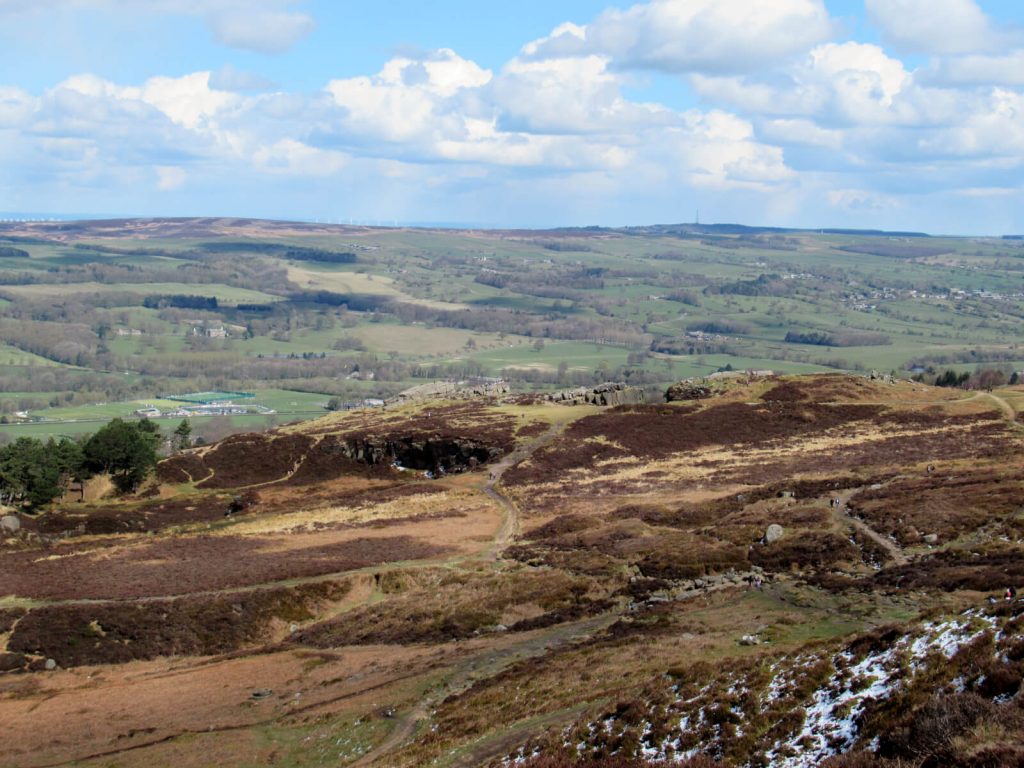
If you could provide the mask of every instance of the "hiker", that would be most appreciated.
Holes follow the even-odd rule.
[[[1015,600],[1017,595],[1016,589],[1012,586],[1009,586],[1006,590],[1004,594],[1004,598],[1006,602],[1011,602]]]

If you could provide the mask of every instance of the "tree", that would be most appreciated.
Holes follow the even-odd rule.
[[[171,442],[173,451],[179,452],[191,446],[192,442],[191,436],[192,432],[191,424],[188,419],[183,419],[173,432]]]
[[[541,338],[539,338],[534,341],[533,346],[534,351],[538,353],[542,352],[545,346],[545,341]]]
[[[158,425],[145,419],[132,423],[119,419],[115,419],[89,438],[83,449],[85,467],[92,472],[109,472],[118,491],[125,492],[134,491],[157,462],[157,448],[160,438]]]
[[[62,494],[72,480],[81,480],[87,475],[83,467],[81,445],[66,438],[57,443],[51,438],[46,444],[36,439],[23,437],[0,450],[0,501],[23,503],[32,509],[45,505]]]

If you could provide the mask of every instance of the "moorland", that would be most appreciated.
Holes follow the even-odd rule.
[[[782,377],[742,375],[713,381],[699,399],[612,407],[559,405],[535,394],[419,402],[341,412],[260,434],[238,435],[166,458],[134,495],[53,504],[5,539],[0,558],[0,716],[5,728],[0,763],[24,766],[313,766],[644,765],[909,766],[1017,765],[1024,754],[1019,693],[1024,665],[1024,604],[1002,601],[1002,589],[1024,579],[1024,466],[1021,462],[1021,386],[974,392],[843,374]]]

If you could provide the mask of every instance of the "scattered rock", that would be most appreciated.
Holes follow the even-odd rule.
[[[51,671],[55,670],[57,666],[57,662],[52,658],[48,658],[45,662],[44,667],[46,671]]]
[[[764,538],[766,544],[771,544],[781,539],[784,535],[784,531],[783,527],[777,524],[771,524],[767,529]]]
[[[935,545],[939,543],[939,538],[937,534],[931,533],[933,534],[927,534],[922,537],[923,543],[930,545]]]
[[[21,520],[15,515],[4,515],[0,520],[0,530],[6,533],[13,533],[19,531],[21,527]]]
[[[760,641],[758,637],[754,635],[745,635],[739,639],[739,644],[742,646],[752,646],[759,645]]]

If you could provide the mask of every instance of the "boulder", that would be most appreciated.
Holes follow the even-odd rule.
[[[768,525],[764,538],[766,544],[771,544],[781,539],[784,535],[784,531],[783,527],[777,524]]]
[[[4,515],[0,520],[0,531],[7,533],[14,533],[20,530],[21,526],[21,521],[16,515]]]
[[[931,533],[933,534],[927,534],[922,537],[923,543],[930,545],[935,545],[939,543],[939,538],[937,534]]]

